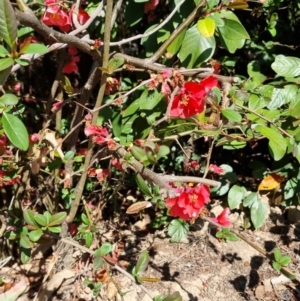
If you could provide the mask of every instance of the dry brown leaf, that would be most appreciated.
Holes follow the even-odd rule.
[[[135,203],[128,207],[126,211],[127,214],[136,214],[140,212],[141,210],[145,210],[144,209],[152,206],[151,202],[145,201],[141,201],[136,203]]]

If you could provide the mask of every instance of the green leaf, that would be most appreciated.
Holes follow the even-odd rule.
[[[227,233],[225,237],[227,239],[225,240],[234,241],[238,241],[238,238],[235,234],[231,233]]]
[[[146,153],[144,149],[143,151],[143,149],[139,147],[134,145],[131,149],[131,152],[135,158],[139,161],[142,161],[146,159],[147,158],[147,154]]]
[[[282,266],[286,266],[291,262],[291,258],[288,256],[282,256],[279,262]]]
[[[22,235],[20,239],[20,246],[26,249],[30,249],[32,247],[32,243],[30,241],[28,236],[26,235]]]
[[[69,151],[65,153],[64,157],[64,161],[69,161],[74,158],[75,152],[73,151]]]
[[[260,72],[260,62],[258,61],[251,61],[247,66],[247,71],[250,77],[252,77],[255,82],[260,85],[261,84],[268,78]]]
[[[152,91],[148,91],[146,88],[140,97],[139,102],[139,108],[142,110],[151,110],[163,99],[163,95],[156,90],[156,89]]]
[[[215,50],[216,45],[214,37],[208,38],[203,37],[199,32],[195,25],[194,27],[189,28],[186,33],[183,41],[182,46],[178,54],[178,56],[183,65],[188,68],[197,67],[197,66],[211,58]]]
[[[81,215],[81,219],[85,225],[90,225],[90,221],[87,216],[86,214],[82,213]]]
[[[250,210],[251,220],[255,228],[256,229],[260,228],[265,223],[267,216],[267,205],[264,203],[259,199],[257,199],[252,205]]]
[[[286,90],[282,89],[274,88],[271,100],[268,104],[267,107],[269,110],[273,110],[278,108],[285,104],[287,100],[286,97]]]
[[[221,111],[222,115],[228,119],[230,121],[237,122],[241,122],[242,118],[241,114],[233,110],[229,109],[222,109]]]
[[[0,86],[3,86],[7,80],[10,74],[13,67],[13,65],[11,65],[11,66],[1,71],[0,72]],[[1,62],[1,58],[0,60]]]
[[[148,186],[144,179],[142,178],[140,174],[137,173],[136,176],[136,181],[138,186],[142,193],[146,195],[147,196],[152,197],[152,195],[151,191]]]
[[[139,108],[139,104],[140,100],[139,98],[135,100],[125,109],[125,110],[122,117],[124,118],[128,116],[132,116]]]
[[[256,201],[257,203],[258,197],[257,193],[253,192],[249,194],[243,201],[243,206],[248,207],[250,208]]]
[[[144,4],[142,3],[137,3],[133,1],[128,1],[126,4],[125,9],[125,13],[124,13],[126,25],[131,27],[135,25],[141,21],[143,17],[144,13]]]
[[[233,185],[231,189],[229,190],[228,195],[228,204],[230,209],[234,209],[238,208],[241,202],[245,196],[247,192],[247,190],[243,187],[237,185]]]
[[[23,52],[25,54],[44,54],[49,52],[48,48],[45,45],[37,43],[33,43],[29,45]]]
[[[249,108],[255,111],[261,108],[265,107],[265,102],[263,97],[259,97],[259,96],[255,94],[251,94],[249,98]]]
[[[290,178],[286,183],[284,187],[284,199],[285,201],[290,200],[293,198],[297,191],[299,191],[299,184],[300,184],[297,178],[293,177],[294,178]],[[298,161],[300,162],[299,158]],[[300,154],[300,149],[299,152]]]
[[[209,17],[205,17],[204,19],[200,19],[197,23],[197,28],[200,33],[201,34],[205,37],[208,38],[212,37],[214,34],[216,26],[215,20]]]
[[[245,44],[245,40],[230,40],[223,36],[224,34],[224,28],[226,27],[218,27],[217,31],[219,34],[221,42],[221,45],[227,49],[230,53],[235,53],[237,49],[241,49],[244,45]]]
[[[224,26],[219,28],[222,32],[222,36],[228,40],[232,40],[236,41],[239,40],[250,39],[250,38],[247,32],[241,23],[235,20],[227,19],[225,19],[224,22],[225,22]]]
[[[167,156],[170,152],[170,148],[169,147],[165,145],[161,145],[159,148],[158,153],[157,151],[157,156],[160,158]]]
[[[108,70],[109,74],[114,73],[112,72],[124,65],[125,61],[124,58],[120,57],[117,57],[110,59],[108,63]]]
[[[264,126],[258,126],[254,129],[263,135],[263,136],[269,139],[269,146],[271,150],[271,154],[276,161],[282,159],[286,152],[287,145],[286,141],[280,132],[276,129]]]
[[[51,218],[51,214],[47,211],[46,211],[42,214],[45,216],[46,220],[46,224],[48,227],[50,219]]]
[[[17,34],[17,23],[13,8],[10,1],[8,0],[0,0],[0,17],[1,15],[0,22],[0,37],[8,44],[11,49],[13,49],[16,42]]]
[[[34,242],[38,241],[43,234],[43,233],[42,229],[36,229],[38,230],[34,230],[30,232],[29,231],[29,236],[30,240]]]
[[[167,49],[167,53],[169,53],[173,55],[173,56],[178,52],[182,45],[182,43],[184,39],[186,31],[186,29],[185,29],[178,35],[168,47]]]
[[[28,66],[30,62],[29,61],[29,60],[24,59],[20,58],[16,58],[15,61],[15,63],[20,64],[22,66]]]
[[[29,225],[36,227],[38,227],[38,225],[35,220],[34,217],[36,213],[33,211],[29,209],[25,209],[23,213],[23,217],[26,223]]]
[[[0,59],[0,71],[2,71],[8,68],[14,64],[14,60],[12,58],[8,57],[9,58],[4,58]]]
[[[8,50],[4,47],[5,46],[0,45],[0,56],[3,57],[10,55],[9,54]]]
[[[175,219],[169,224],[168,229],[168,234],[171,238],[171,241],[174,242],[178,242],[182,240],[186,235],[187,234],[189,229],[189,225],[184,221],[180,219]]]
[[[101,268],[103,266],[104,262],[104,260],[100,257],[102,256],[95,256],[93,264],[95,270],[97,270]]]
[[[243,148],[247,145],[247,142],[245,141],[234,140],[230,140],[224,144],[223,147],[224,149],[229,150],[235,150]]]
[[[29,144],[29,139],[27,130],[22,121],[17,117],[11,114],[4,112],[3,113],[2,120],[3,128],[5,132],[5,133],[11,142],[13,144],[18,148],[24,151],[28,150]]]
[[[166,296],[161,300],[163,301],[181,301],[183,300],[179,292],[177,291],[173,293]]]
[[[85,243],[86,247],[90,247],[92,245],[93,239],[93,233],[89,232],[87,233],[86,233],[84,237],[85,239]]]
[[[280,249],[276,248],[275,247],[274,253],[274,257],[276,262],[279,262],[282,256],[281,253]]]
[[[281,271],[282,266],[278,263],[274,261],[273,260],[272,265],[274,269],[279,271],[280,269]]]
[[[7,93],[0,97],[0,103],[4,105],[15,105],[17,104],[19,100],[18,97],[13,94],[11,94]]]
[[[48,229],[50,232],[57,233],[61,233],[62,229],[61,226],[49,226]]]
[[[136,267],[135,265],[136,271],[136,276],[140,274],[145,271],[149,263],[149,255],[147,251],[145,250],[143,251],[142,251],[137,262]]]
[[[112,246],[111,244],[107,242],[108,243],[103,243],[100,248],[99,250],[100,254],[101,255],[105,255],[111,252],[112,250]]]
[[[35,221],[40,225],[44,227],[47,225],[47,219],[44,215],[40,214],[35,214],[34,217]]]
[[[31,250],[30,248],[25,248],[21,247],[20,249],[21,255],[21,260],[23,264],[27,263],[30,260]]]
[[[295,57],[290,57],[282,55],[277,55],[274,62],[272,63],[271,67],[279,76],[290,77],[295,77],[300,75],[300,59]]]
[[[63,223],[67,216],[67,213],[65,212],[60,212],[58,213],[57,213],[51,216],[49,220],[48,226],[50,226],[59,225]]]
[[[23,26],[19,26],[18,31],[18,35],[17,33],[18,38],[20,38],[25,35],[29,35],[29,34],[34,32],[34,31],[31,27]]]

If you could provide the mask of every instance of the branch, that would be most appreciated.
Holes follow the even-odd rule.
[[[84,167],[84,171],[81,176],[76,188],[76,195],[71,207],[67,220],[68,223],[71,223],[75,217],[78,209],[83,192],[87,176],[88,167],[89,167],[93,152],[93,142],[91,136],[88,143],[88,150],[85,159]],[[110,22],[111,22],[113,4],[113,0],[107,0],[105,20],[105,24],[103,57],[102,70],[106,70],[108,65],[109,57],[109,46],[111,30]],[[101,107],[105,91],[107,75],[108,74],[102,71],[101,80],[99,91],[94,109]],[[99,111],[93,113],[92,125],[96,125]]]
[[[174,30],[170,36],[156,52],[148,59],[146,59],[147,62],[151,62],[151,63],[155,62],[161,57],[172,42],[176,39],[179,34],[193,22],[201,7],[205,5],[206,1],[202,0],[198,5],[186,19],[181,23],[179,27]]]
[[[18,11],[20,10],[15,10],[15,14],[18,21],[23,25],[28,26],[32,28],[37,32],[47,39],[51,38],[61,43],[64,43],[75,47],[88,54],[94,58],[95,60],[99,61],[101,60],[101,56],[99,51],[91,48],[87,43],[83,41],[79,38],[75,36],[61,33],[50,28],[39,21],[31,10],[28,7],[24,12]]]
[[[120,46],[124,44],[129,43],[135,40],[145,38],[153,34],[163,27],[165,24],[169,22],[169,21],[178,10],[185,1],[186,0],[183,0],[177,4],[174,8],[173,10],[165,20],[152,30],[149,32],[142,34],[137,35],[126,39],[124,39],[118,42],[112,42],[111,41],[110,46]]]
[[[235,102],[235,104],[236,106],[241,108],[247,111],[248,111],[264,120],[271,124],[283,134],[290,138],[293,138],[293,135],[290,134],[277,125],[276,124],[276,123],[262,115],[256,112],[256,111],[249,108],[243,106]]]
[[[130,163],[131,167],[134,171],[139,173],[140,175],[151,183],[153,183],[160,187],[163,191],[162,193],[164,197],[173,197],[177,195],[177,192],[171,187],[166,182],[189,182],[200,183],[212,186],[219,186],[220,182],[207,179],[204,179],[196,177],[175,176],[163,175],[157,174],[151,170],[145,167],[138,161],[132,157]],[[128,153],[121,145],[117,144],[117,148],[116,150],[117,154],[123,158],[127,157]]]
[[[275,254],[266,252],[265,250],[255,244],[252,240],[248,239],[245,235],[241,234],[240,231],[230,228],[231,233],[235,234],[238,237],[244,241],[249,245],[256,250],[265,257],[269,259],[271,263],[274,259],[274,255]],[[299,282],[300,282],[300,278],[294,273],[287,268],[286,267],[282,267],[280,271],[283,274],[288,276],[288,278],[292,279],[291,276],[296,280]],[[211,218],[205,216],[200,218],[208,222],[213,225],[217,228],[225,228],[225,226],[223,226],[211,220]]]

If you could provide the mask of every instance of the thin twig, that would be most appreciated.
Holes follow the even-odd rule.
[[[187,183],[190,182],[195,183],[199,183],[211,186],[216,187],[220,185],[220,182],[218,181],[191,176],[181,176],[163,175],[159,175],[160,178],[165,182],[183,182]]]
[[[276,124],[276,123],[264,116],[256,112],[256,111],[249,108],[243,106],[237,103],[235,103],[236,106],[241,108],[252,113],[257,116],[271,124],[283,134],[290,138],[293,138],[293,135],[290,134],[277,125]]]
[[[179,9],[181,6],[186,0],[183,0],[177,4],[172,11],[165,20],[152,30],[148,32],[143,34],[139,34],[135,36],[116,42],[112,42],[111,41],[110,46],[121,46],[121,45],[129,43],[135,40],[144,38],[148,37],[156,32],[160,29],[167,23],[168,23],[173,16]]]
[[[84,168],[84,172],[83,172],[79,181],[76,187],[76,195],[69,212],[67,219],[68,223],[72,222],[77,212],[83,192],[87,176],[87,168],[90,164],[92,156],[93,150],[93,141],[91,136],[88,143],[88,150],[85,159]],[[110,24],[112,15],[113,4],[113,0],[107,0],[105,22],[104,42],[103,53],[103,57],[102,70],[106,70],[108,65],[109,57],[109,49],[110,51],[109,44],[110,40],[111,28]],[[100,86],[95,106],[94,108],[101,107],[105,91],[107,75],[108,74],[102,71]],[[92,121],[92,125],[96,125],[98,116],[99,115],[99,111],[93,113]]]

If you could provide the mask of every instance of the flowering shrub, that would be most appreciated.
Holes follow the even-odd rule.
[[[58,0],[45,0],[45,5],[46,3],[47,7],[42,17],[42,20],[46,25],[51,26],[57,26],[60,30],[64,32],[68,32],[71,30],[72,26],[72,18],[73,8],[69,9],[65,4],[65,3]],[[80,24],[84,24],[89,18],[89,17],[88,13],[84,10],[80,8],[78,11],[78,15],[77,18]]]
[[[22,262],[30,260],[30,248],[50,234],[59,232],[61,223],[65,220],[71,226],[76,220],[76,229],[70,229],[73,236],[88,247],[98,245],[97,224],[105,210],[113,215],[118,200],[121,205],[118,210],[128,214],[142,214],[143,210],[153,210],[152,226],[158,228],[166,226],[172,241],[180,241],[188,230],[188,224],[199,217],[222,227],[218,234],[222,241],[234,239],[229,219],[230,211],[245,211],[245,227],[260,228],[266,222],[271,202],[278,199],[276,193],[281,190],[280,206],[297,205],[299,200],[300,144],[299,58],[290,55],[297,55],[295,41],[299,20],[291,17],[299,10],[297,2],[291,1],[282,10],[284,1],[178,1],[140,0],[120,1],[81,1],[45,0],[42,7],[38,1],[19,1],[13,6],[9,0],[0,0],[0,71],[1,83],[0,106],[0,186],[10,186],[2,196],[3,215],[12,210],[12,228],[6,232],[7,238],[18,241]],[[132,273],[139,282],[149,259],[144,251]],[[112,252],[111,246],[105,245],[94,253],[97,269],[103,265],[103,257]],[[212,218],[209,211],[215,199],[229,204],[221,214]],[[250,19],[240,21],[242,15],[237,8],[244,9],[249,7],[253,13]],[[155,300],[173,300],[178,297],[171,296],[151,298]],[[276,11],[280,12],[280,20],[285,20],[286,26],[277,26],[279,17]],[[264,202],[261,192],[267,192],[270,202]],[[47,195],[41,203],[36,201],[44,191]],[[21,211],[20,206],[32,208]],[[133,191],[137,197],[129,196]],[[97,198],[94,188],[97,184]]]
[[[166,206],[170,207],[169,214],[174,217],[179,217],[185,220],[188,220],[197,218],[204,207],[210,200],[209,195],[210,197],[209,187],[205,185],[199,185],[192,188],[188,186],[177,187],[178,196],[166,200]]]
[[[186,82],[183,86],[179,91],[179,93],[175,96],[171,107],[170,116],[175,117],[179,117],[184,119],[192,116],[196,114],[201,113],[204,109],[205,104],[204,100],[211,88],[218,86],[218,81],[215,77],[211,76],[198,83],[196,82]]]

